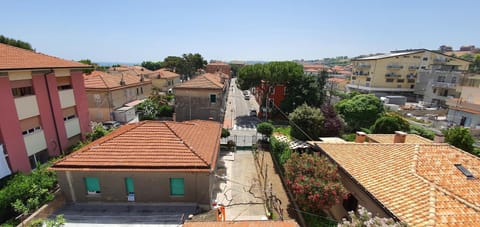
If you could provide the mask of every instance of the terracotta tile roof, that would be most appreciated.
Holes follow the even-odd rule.
[[[388,210],[401,220],[412,226],[480,226],[480,159],[470,154],[446,144],[390,144],[368,143],[316,143],[321,149],[359,184],[372,195]],[[461,164],[477,178],[469,180],[453,164]]]
[[[56,57],[50,56],[32,51],[0,43],[0,70],[6,70],[29,69],[40,69],[63,68],[87,68],[92,67],[78,62],[61,59]]]
[[[89,75],[84,74],[84,83],[86,89],[114,89],[124,87],[119,83],[122,79],[122,75],[112,75],[104,72],[98,71],[94,71]],[[127,74],[123,74],[123,79],[125,82],[125,86],[131,86],[135,85],[148,84],[152,82],[145,77],[143,82],[140,81],[140,77],[135,76]]]
[[[286,220],[282,221],[241,221],[209,222],[185,222],[183,226],[186,227],[241,227],[298,227],[299,225],[293,220]]]
[[[179,78],[180,76],[180,75],[174,72],[172,72],[165,68],[160,69],[153,72],[153,74],[157,74],[160,76],[158,77],[164,79]]]
[[[370,142],[381,143],[393,143],[395,135],[393,134],[367,134],[367,138],[368,138]],[[407,134],[406,136],[405,143],[416,144],[429,144],[433,143],[433,141],[425,138],[418,135],[412,134]]]
[[[205,73],[185,82],[177,85],[173,88],[178,89],[223,89],[225,85],[222,82],[222,76],[225,74],[219,74]]]
[[[177,122],[153,121],[146,121],[134,124],[125,125],[104,137],[97,140],[77,151],[56,162],[52,167],[53,170],[110,171],[203,171],[207,172],[214,168],[216,163],[219,150],[221,127],[219,123],[212,121],[193,120],[195,121]]]
[[[343,78],[328,78],[327,81],[335,83],[343,83],[347,82],[347,80]]]

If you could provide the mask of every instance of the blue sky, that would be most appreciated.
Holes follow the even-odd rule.
[[[206,59],[229,60],[275,60],[314,59],[346,55],[351,57],[363,54],[382,52],[398,49],[417,48],[437,49],[442,44],[450,45],[456,49],[463,45],[470,44],[479,46],[480,29],[478,13],[480,1],[472,0],[416,0],[377,0],[351,1],[343,0],[290,1],[284,0],[250,0],[228,1],[192,0],[148,1],[144,0],[130,1],[87,0],[79,1],[32,1],[19,0],[15,1],[2,1],[0,17],[0,34],[29,42],[37,51],[67,59],[78,60],[88,58],[96,62],[103,61],[138,62],[145,60],[159,61],[170,55],[178,56],[184,53],[201,53]]]

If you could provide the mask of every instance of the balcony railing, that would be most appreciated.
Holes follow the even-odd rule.
[[[455,89],[457,85],[456,83],[440,82],[433,82],[432,85],[432,87],[440,88],[444,88]]]
[[[403,69],[403,66],[401,65],[391,64],[393,65],[387,65],[387,69],[397,70],[402,69]]]
[[[434,58],[433,61],[435,63],[445,63],[449,61],[445,58]]]
[[[385,77],[390,78],[397,78],[401,77],[401,75],[393,73],[389,73],[385,74]]]
[[[353,75],[362,76],[368,76],[369,74],[369,72],[357,71],[358,72],[354,72]]]
[[[408,69],[411,70],[416,70],[420,67],[416,66],[409,66]]]

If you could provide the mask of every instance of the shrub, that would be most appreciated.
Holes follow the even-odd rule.
[[[408,122],[409,121],[407,121],[401,117],[395,114],[387,114],[377,119],[371,128],[372,133],[388,134],[392,134],[396,131],[400,131],[407,132],[410,130],[410,126]]]
[[[432,131],[425,128],[424,127],[412,124],[411,126],[410,124],[410,133],[422,136],[423,137],[432,140],[434,139],[435,133]]]
[[[401,227],[406,226],[406,225],[402,223],[396,222],[392,219],[376,217],[377,216],[372,216],[372,213],[367,210],[363,207],[360,206],[357,211],[357,213],[356,213],[352,211],[348,212],[349,213],[349,217],[350,221],[344,218],[342,222],[343,223],[339,223],[338,227],[353,227],[362,226],[379,227],[383,227],[387,226],[392,227]]]
[[[446,142],[456,147],[468,152],[473,153],[474,149],[473,145],[475,141],[473,137],[470,133],[469,129],[461,127],[453,127],[443,132],[445,136],[445,142]]]
[[[265,137],[270,137],[273,132],[274,128],[272,124],[267,122],[263,122],[257,125],[257,131],[260,133]]]

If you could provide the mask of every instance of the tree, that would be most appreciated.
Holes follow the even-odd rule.
[[[94,63],[89,59],[83,59],[81,60],[77,61],[79,62],[87,65],[94,66],[92,67],[98,66],[98,65]],[[88,68],[90,69],[85,69],[84,68],[83,73],[88,74],[90,74],[94,69],[92,68]]]
[[[138,108],[141,112],[140,116],[140,120],[152,120],[156,119],[159,112],[159,107],[158,103],[154,102],[152,99],[148,98],[143,102],[138,105]]]
[[[224,128],[222,128],[221,138],[225,138],[230,136],[230,131]]]
[[[303,154],[293,153],[284,165],[286,182],[287,186],[293,191],[294,198],[302,210],[313,213],[322,213],[322,210],[329,208],[341,202],[346,196],[346,192],[340,180],[340,177],[337,171],[337,167],[329,162],[326,157],[320,157],[319,155],[303,153]]]
[[[183,54],[182,57],[174,56],[169,56],[164,59],[163,66],[184,76],[188,76],[189,77],[193,76],[198,69],[200,69],[204,68],[207,63],[207,61],[203,59],[203,58],[200,53],[196,53],[194,54],[190,53],[188,54]]]
[[[323,90],[319,82],[319,78],[313,76],[302,74],[301,76],[295,77],[288,81],[286,88],[286,93],[289,95],[286,95],[285,99],[281,102],[280,107],[285,113],[290,113],[298,106],[305,103],[311,106],[320,107],[323,101],[322,92]]]
[[[323,105],[321,109],[323,116],[324,116],[323,129],[321,132],[321,136],[326,137],[338,137],[343,132],[344,124],[343,119],[340,118],[332,105]]]
[[[148,61],[143,61],[141,64],[141,66],[150,70],[154,71],[159,69],[163,67],[163,62],[159,61],[158,62]]]
[[[445,142],[449,143],[451,145],[461,149],[468,152],[473,153],[474,149],[473,145],[475,141],[473,137],[470,133],[469,129],[457,126],[444,131],[442,132],[445,136]]]
[[[274,128],[272,124],[268,122],[263,122],[257,125],[257,131],[265,137],[270,137],[272,135]]]
[[[343,218],[342,222],[337,225],[340,227],[355,227],[360,226],[379,227],[383,227],[387,226],[392,227],[401,227],[408,226],[404,224],[397,222],[390,218],[381,218],[376,216],[372,216],[372,213],[367,210],[364,207],[360,206],[359,207],[356,213],[354,211],[350,211],[348,212],[350,219],[350,220]]]
[[[361,95],[356,95],[351,98],[342,100],[335,105],[335,108],[345,121],[349,130],[349,131],[353,131],[358,130],[361,128],[368,128],[384,113],[384,109],[380,99],[375,96],[371,94],[359,94]]]
[[[2,43],[13,46],[28,50],[34,51],[30,43],[19,40],[14,39],[6,37],[2,35],[0,35],[0,43]]]
[[[324,120],[324,116],[322,114],[321,110],[317,108],[311,107],[305,104],[304,104],[297,108],[289,115],[289,119],[294,123],[291,130],[291,136],[296,138],[300,140],[317,140],[322,134]],[[307,135],[303,134],[306,133]]]
[[[371,132],[373,133],[384,134],[392,134],[396,131],[410,132],[410,124],[403,118],[402,117],[395,114],[387,114],[377,119],[374,124],[371,128]]]
[[[474,73],[480,72],[480,54],[476,54],[473,59],[473,63],[471,65],[470,63],[469,70],[471,72],[476,72]]]

